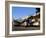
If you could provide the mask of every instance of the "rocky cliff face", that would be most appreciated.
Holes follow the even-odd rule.
[[[15,23],[13,25],[14,25],[16,26],[19,25],[19,26],[40,26],[40,13],[38,13],[31,16],[21,18],[23,19],[23,21],[20,20],[22,22],[16,21],[14,20],[13,22]],[[14,21],[15,21],[15,22]]]

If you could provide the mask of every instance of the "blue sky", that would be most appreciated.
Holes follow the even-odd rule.
[[[30,7],[12,7],[12,15],[13,17],[16,16],[14,17],[19,18],[25,16],[29,16],[30,14],[30,16],[36,13],[37,9],[36,11],[36,8]]]

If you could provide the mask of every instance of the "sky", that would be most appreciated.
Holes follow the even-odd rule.
[[[36,11],[36,8],[32,7],[12,7],[12,17],[16,17],[14,18],[19,19],[21,17],[26,16],[30,16],[36,13],[37,9]]]

